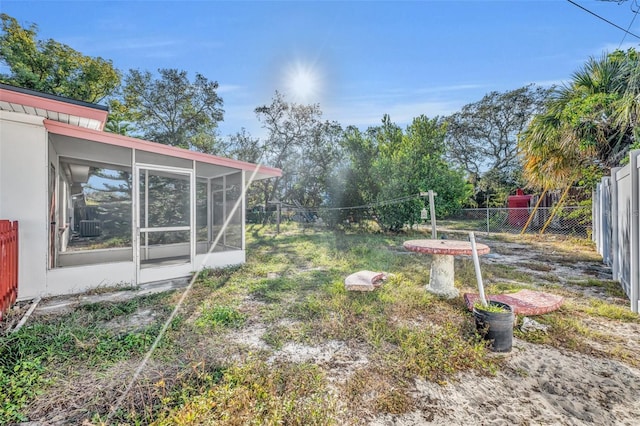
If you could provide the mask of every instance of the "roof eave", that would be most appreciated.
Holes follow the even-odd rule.
[[[193,151],[158,143],[107,132],[89,129],[75,126],[51,120],[45,119],[44,124],[47,131],[55,134],[98,142],[116,146],[147,151],[159,154],[227,167],[253,172],[258,166],[258,175],[262,178],[282,177],[282,170],[270,167]]]

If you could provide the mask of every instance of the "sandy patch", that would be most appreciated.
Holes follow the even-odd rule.
[[[446,425],[590,425],[635,425],[640,417],[640,371],[616,361],[594,358],[575,353],[565,353],[557,349],[516,341],[512,352],[507,357],[506,364],[496,376],[480,376],[476,374],[462,374],[457,376],[456,381],[443,386],[422,380],[416,380],[413,395],[416,401],[416,410],[400,416],[383,415],[372,419],[370,425],[418,425],[423,424]]]

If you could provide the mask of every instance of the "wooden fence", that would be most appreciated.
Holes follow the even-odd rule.
[[[18,289],[18,221],[0,220],[0,320],[2,320],[3,315],[13,304],[16,301]]]

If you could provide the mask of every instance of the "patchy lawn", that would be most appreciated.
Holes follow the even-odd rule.
[[[143,370],[139,366],[181,297],[182,290],[114,302],[107,301],[79,306],[72,311],[45,315],[37,310],[20,332],[0,335],[0,423],[27,421],[73,424],[213,424],[230,425],[263,424],[311,425],[370,424],[532,424],[632,424],[640,415],[640,319],[628,310],[628,303],[589,243],[577,240],[502,235],[493,239],[477,238],[492,247],[492,254],[480,258],[487,292],[502,293],[528,288],[560,294],[567,300],[560,310],[534,318],[549,330],[524,333],[516,327],[513,352],[504,356],[491,353],[477,337],[471,313],[467,311],[461,297],[444,301],[423,291],[429,275],[429,256],[405,252],[401,242],[422,236],[419,230],[403,235],[340,233],[286,226],[278,236],[271,227],[249,226],[247,263],[240,267],[202,272]],[[346,293],[342,280],[351,273],[363,269],[389,272],[391,277],[373,293]],[[462,292],[476,290],[472,259],[460,258],[456,260],[456,284]],[[448,238],[465,237],[452,231]]]

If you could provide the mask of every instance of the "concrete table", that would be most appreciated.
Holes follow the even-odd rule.
[[[459,255],[472,255],[472,247],[470,242],[465,241],[447,240],[425,239],[407,241],[403,244],[404,248],[414,252],[433,255],[433,260],[431,266],[429,283],[425,289],[437,295],[449,298],[453,298],[458,296],[458,291],[454,285],[454,256]],[[478,255],[488,254],[491,250],[487,245],[476,243],[476,246]]]

